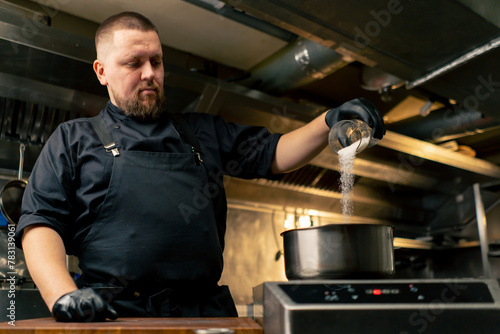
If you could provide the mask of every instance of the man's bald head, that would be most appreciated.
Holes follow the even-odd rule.
[[[100,59],[105,56],[107,47],[112,46],[114,32],[118,30],[130,29],[144,31],[154,31],[158,33],[156,26],[147,18],[139,13],[131,12],[122,12],[106,19],[100,26],[96,32],[95,37],[95,41],[97,54],[97,58]]]

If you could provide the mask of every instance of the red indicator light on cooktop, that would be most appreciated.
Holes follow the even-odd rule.
[[[373,291],[373,295],[381,295],[382,293],[383,292],[379,289],[374,289]]]

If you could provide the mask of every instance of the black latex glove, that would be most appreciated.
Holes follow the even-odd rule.
[[[52,315],[56,321],[65,322],[95,322],[104,321],[108,318],[114,320],[118,318],[117,312],[109,305],[91,288],[84,288],[66,294],[60,297],[55,303],[52,310]]]
[[[382,115],[378,109],[370,101],[363,98],[359,98],[347,102],[336,108],[330,109],[325,116],[325,121],[330,128],[336,123],[342,120],[359,119],[368,124],[373,130],[373,137],[381,140],[386,131],[386,130]]]

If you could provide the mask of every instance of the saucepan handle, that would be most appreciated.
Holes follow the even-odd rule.
[[[23,171],[24,158],[25,148],[25,144],[21,143],[20,146],[20,150],[19,148],[20,154],[19,168],[18,175],[18,179],[22,179]]]

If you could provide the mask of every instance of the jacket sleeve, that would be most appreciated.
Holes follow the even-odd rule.
[[[41,224],[53,228],[65,241],[68,236],[68,224],[72,219],[72,178],[74,168],[70,150],[68,146],[67,132],[64,125],[60,125],[51,136],[45,145],[36,162],[24,193],[22,204],[22,215],[18,223],[15,240],[17,247],[21,248],[21,240],[24,228],[30,225]]]

